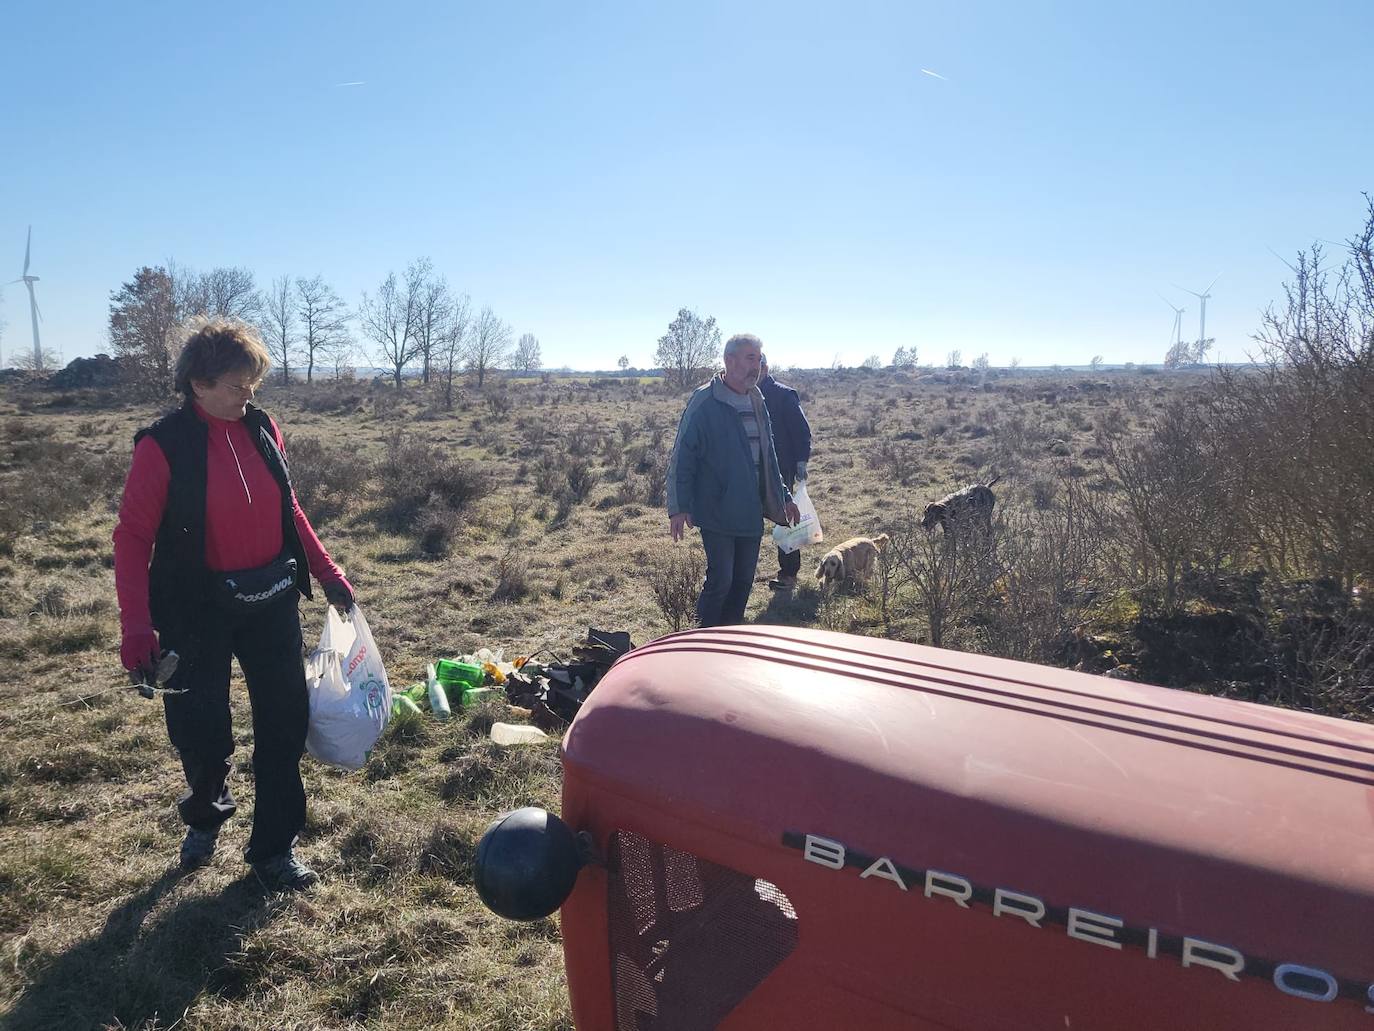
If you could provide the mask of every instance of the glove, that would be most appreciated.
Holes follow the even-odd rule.
[[[796,465],[796,472],[795,479],[799,482],[804,482],[807,478],[807,461],[799,461]]]
[[[123,667],[130,672],[147,671],[150,675],[156,670],[160,657],[160,646],[156,632],[150,629],[141,631],[130,632],[123,635],[120,650],[120,656]]]
[[[340,614],[346,616],[354,603],[354,595],[350,584],[345,580],[340,580],[323,586],[325,597],[328,603],[333,605],[339,610]]]

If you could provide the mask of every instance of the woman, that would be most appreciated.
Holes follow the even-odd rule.
[[[321,583],[327,600],[346,613],[353,603],[352,587],[318,540],[291,488],[280,429],[251,400],[270,363],[266,349],[252,328],[235,321],[197,320],[178,360],[174,378],[183,406],[138,433],[114,535],[115,573],[122,628],[121,660],[127,670],[151,677],[162,653],[176,651],[178,664],[164,701],[169,738],[180,756],[188,787],[178,806],[187,830],[180,854],[182,868],[193,869],[211,861],[221,824],[237,809],[228,783],[233,745],[229,699],[231,657],[237,657],[246,681],[253,715],[256,805],[245,859],[270,890],[301,890],[319,878],[293,854],[295,839],[305,820],[305,796],[299,769],[309,720],[297,595],[311,596],[310,573]]]

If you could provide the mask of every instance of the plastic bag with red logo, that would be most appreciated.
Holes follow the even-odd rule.
[[[332,605],[327,607],[326,623],[317,647],[305,663],[310,712],[306,746],[311,755],[322,762],[347,770],[359,770],[389,721],[392,705],[392,694],[383,662],[360,608],[355,603],[345,621]]]

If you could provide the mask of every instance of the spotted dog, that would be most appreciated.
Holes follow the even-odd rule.
[[[921,525],[925,529],[932,532],[937,524],[942,527],[947,535],[960,533],[974,526],[986,533],[991,530],[991,519],[996,500],[991,488],[1001,477],[994,477],[985,484],[973,484],[926,506]]]

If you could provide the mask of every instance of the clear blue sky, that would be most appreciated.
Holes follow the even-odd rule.
[[[29,223],[45,341],[68,359],[105,349],[108,296],[142,264],[247,265],[263,285],[279,274],[323,274],[349,302],[418,255],[429,255],[453,285],[541,341],[546,365],[609,369],[622,353],[643,367],[679,306],[716,315],[724,332],[757,332],[777,365],[852,364],[914,344],[924,362],[952,350],[1033,364],[1161,360],[1173,318],[1157,291],[1187,305],[1186,336],[1196,336],[1197,302],[1168,284],[1201,289],[1220,272],[1207,317],[1222,359],[1239,359],[1288,272],[1267,248],[1288,257],[1315,237],[1344,241],[1359,227],[1374,174],[1368,79],[1374,5],[1366,0],[1131,4],[1026,2],[504,3],[71,4],[53,0],[9,12],[0,49],[0,281],[18,277]],[[4,354],[30,345],[27,297],[14,285],[3,293]]]

